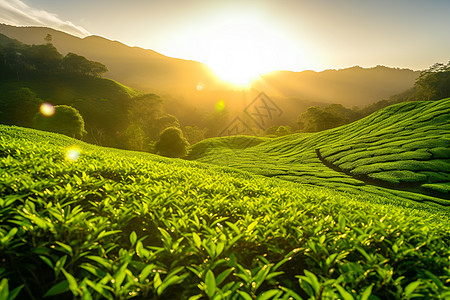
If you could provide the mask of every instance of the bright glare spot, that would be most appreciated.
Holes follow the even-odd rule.
[[[220,101],[216,103],[215,108],[217,112],[220,112],[224,110],[225,108],[225,102],[222,100],[220,100]]]
[[[53,116],[55,112],[55,109],[53,105],[47,102],[46,102],[42,104],[41,104],[39,109],[41,114],[48,117]]]
[[[66,159],[73,162],[77,161],[81,154],[81,150],[77,147],[76,146],[72,146],[68,148],[66,152]]]
[[[200,91],[204,89],[204,83],[203,82],[199,82],[196,87],[197,90]]]
[[[289,47],[279,32],[274,32],[267,20],[260,18],[255,18],[250,16],[242,15],[229,19],[228,22],[223,23],[206,37],[203,53],[205,57],[205,62],[214,72],[219,78],[232,84],[238,87],[248,88],[254,80],[258,79],[260,75],[276,70],[280,68],[280,64],[285,58],[283,54]]]

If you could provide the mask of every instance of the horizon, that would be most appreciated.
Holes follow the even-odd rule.
[[[112,39],[107,37],[96,34],[92,34],[82,37],[81,37],[69,32],[51,27],[34,25],[13,25],[0,22],[0,25],[12,26],[14,27],[50,29],[66,34],[70,35],[77,38],[83,39],[91,37],[92,38],[100,38],[105,39],[111,42],[117,42],[125,46],[132,48],[136,48],[148,51],[156,52],[160,55],[170,58],[183,60],[187,61],[198,62],[196,63],[207,64],[200,61],[179,57],[169,56],[163,53],[153,50],[155,49],[145,48],[141,46],[137,46],[127,44],[119,40]],[[380,64],[367,66],[366,67],[358,64],[354,65],[344,66],[340,68],[327,68],[316,70],[311,69],[297,70],[279,69],[270,71],[261,75],[279,72],[290,72],[294,73],[309,72],[313,72],[318,73],[328,71],[334,71],[345,70],[354,68],[369,69],[373,69],[379,67],[383,67],[393,69],[406,70],[410,70],[415,72],[419,72],[425,69],[416,69],[407,67],[403,67],[392,65],[384,65]],[[442,63],[447,63],[443,61]]]
[[[337,4],[330,0],[324,0],[319,3],[285,0],[275,3],[268,1],[209,1],[201,0],[164,2],[160,1],[146,2],[135,0],[126,3],[102,1],[55,2],[48,0],[15,0],[9,3],[0,0],[0,22],[8,25],[49,27],[80,37],[93,35],[120,42],[126,45],[151,50],[170,57],[201,62],[209,66],[220,78],[232,81],[247,81],[258,75],[276,71],[288,71],[299,72],[307,70],[317,71],[345,69],[354,66],[372,68],[378,65],[403,69],[422,70],[438,62],[446,63],[449,59],[450,42],[442,38],[450,24],[445,12],[450,10],[450,1],[435,0],[424,3],[418,0],[389,2],[385,0],[372,3],[353,0],[344,0]]]

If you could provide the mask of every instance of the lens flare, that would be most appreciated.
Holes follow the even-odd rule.
[[[220,100],[220,101],[216,103],[215,108],[217,112],[220,112],[224,110],[225,108],[225,102],[222,100]]]
[[[68,148],[67,148],[65,157],[66,157],[67,160],[74,162],[78,160],[81,154],[81,149],[76,146],[72,146]]]
[[[53,116],[55,112],[55,107],[51,104],[47,102],[41,104],[39,109],[41,114],[47,117]]]
[[[199,82],[196,87],[197,90],[200,91],[204,89],[204,83],[203,82]]]

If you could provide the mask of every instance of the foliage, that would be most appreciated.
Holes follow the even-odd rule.
[[[34,127],[38,129],[43,130],[59,133],[61,133],[74,138],[81,139],[84,134],[86,133],[84,125],[84,121],[78,110],[70,106],[64,105],[59,105],[54,107],[54,114],[50,116],[46,116],[39,113],[36,114]]]
[[[33,126],[33,118],[43,100],[55,104],[72,106],[82,114],[86,123],[86,140],[101,145],[113,146],[143,151],[149,150],[147,146],[152,141],[157,140],[161,131],[168,127],[174,126],[179,127],[179,122],[177,118],[164,112],[162,101],[158,96],[151,94],[144,94],[109,80],[100,78],[107,70],[106,66],[98,62],[91,61],[82,56],[73,53],[69,53],[63,57],[51,43],[53,37],[47,36],[43,45],[26,45],[0,35],[0,75],[6,84],[0,87],[0,123],[30,127]],[[72,132],[67,129],[56,130],[49,120],[39,117],[39,128],[61,132],[80,138],[81,134]]]
[[[32,121],[36,113],[39,109],[40,104],[44,101],[38,97],[33,91],[25,87],[21,87],[16,89],[14,88],[3,91],[0,95],[0,123],[3,124],[15,125],[27,127],[32,127]]]
[[[381,100],[365,107],[359,110],[361,116],[366,116],[378,110],[393,104],[409,101],[422,101],[424,100],[429,101],[438,100],[450,97],[450,61],[447,64],[437,63],[425,70],[421,72],[420,76],[417,79],[413,87],[399,94],[394,95],[386,99]]]
[[[437,101],[407,102],[388,107],[363,119],[341,127],[313,134],[294,134],[274,139],[266,140],[255,145],[250,143],[250,137],[245,138],[248,142],[239,142],[245,147],[237,148],[231,137],[205,140],[191,147],[188,159],[220,165],[231,166],[257,174],[308,184],[312,184],[358,194],[362,192],[389,198],[386,202],[393,202],[412,208],[434,210],[434,205],[449,206],[450,196],[447,185],[450,180],[450,98]],[[433,205],[423,205],[429,202]]]
[[[297,122],[299,128],[301,132],[315,132],[324,130],[340,126],[351,122],[357,119],[358,115],[353,110],[345,108],[339,104],[331,104],[325,107],[314,106],[307,109],[307,111],[299,115]]]
[[[195,144],[195,143],[199,142],[205,138],[205,134],[207,130],[208,129],[199,129],[198,126],[194,125],[195,126],[185,126],[183,129],[183,133],[186,138],[190,144]]]
[[[83,117],[87,133],[84,137],[87,141],[101,145],[121,147],[127,147],[129,142],[123,138],[123,134],[131,122],[128,118],[127,112],[132,103],[133,98],[141,96],[143,93],[107,79],[101,78],[100,75],[106,71],[106,67],[99,63],[91,61],[74,53],[70,53],[63,57],[51,43],[51,36],[47,36],[43,45],[25,45],[0,34],[0,89],[0,123],[29,127],[33,127],[33,118],[39,110],[39,105],[45,101],[55,105],[66,105],[71,106],[78,110]],[[138,139],[130,135],[130,139]],[[155,136],[157,138],[159,131]]]
[[[279,126],[275,132],[277,136],[282,136],[292,133],[292,128],[289,126]]]
[[[187,148],[189,145],[188,141],[184,137],[182,131],[176,127],[168,127],[162,131],[158,140],[155,145],[155,149],[158,154],[168,157],[182,157],[186,156],[187,152]]]
[[[127,149],[152,152],[147,145],[157,140],[163,130],[169,127],[179,127],[179,121],[175,116],[165,113],[163,106],[163,100],[158,96],[154,94],[144,94],[131,99],[128,111],[128,126],[122,135],[123,143]]]
[[[46,296],[61,299],[219,299],[404,299],[413,298],[444,299],[450,295],[450,236],[448,220],[441,213],[417,212],[396,204],[382,205],[376,203],[377,197],[363,192],[357,195],[257,176],[231,169],[165,158],[149,154],[96,147],[56,134],[15,127],[0,126],[0,284],[0,296],[36,299]],[[79,158],[67,157],[67,150],[79,149]],[[365,201],[367,197],[375,201]]]
[[[73,53],[69,53],[61,60],[61,66],[64,71],[71,73],[76,73],[93,76],[100,77],[104,73],[108,71],[106,66],[98,62],[91,61],[82,56]]]
[[[421,72],[421,73],[414,86],[417,88],[417,94],[425,100],[437,100],[445,98],[450,97],[450,60],[447,64],[437,63],[425,70]]]
[[[72,53],[68,53],[65,57],[52,45],[51,40],[46,39],[47,43],[39,45],[26,45],[14,40],[7,39],[0,44],[0,71],[0,75],[6,78],[15,78],[19,80],[34,74],[77,73],[87,76],[94,76],[99,77],[107,71],[107,67],[99,62],[91,61],[82,56]]]

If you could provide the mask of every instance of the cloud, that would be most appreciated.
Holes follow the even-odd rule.
[[[68,21],[63,21],[55,14],[42,10],[35,9],[31,7],[19,0],[0,0],[0,23],[18,26],[38,26],[49,27],[69,33],[80,37],[84,37],[90,34],[87,30]]]

